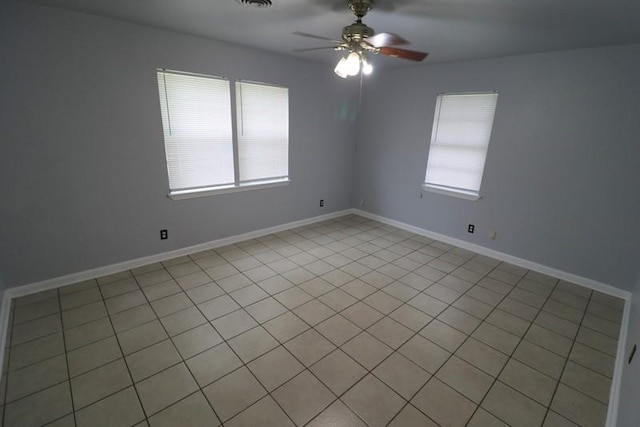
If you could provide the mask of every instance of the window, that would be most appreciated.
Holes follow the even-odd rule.
[[[170,190],[169,196],[177,199],[223,192],[235,191],[288,182],[288,89],[254,82],[235,82],[235,97],[231,94],[231,83],[228,79],[163,70],[158,70],[157,74]],[[233,129],[232,112],[235,105],[237,129]]]
[[[498,95],[497,93],[476,93],[472,94],[444,94],[438,95],[425,178],[424,189],[474,200],[481,198],[479,194]]]

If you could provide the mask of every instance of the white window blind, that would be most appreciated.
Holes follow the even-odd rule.
[[[244,182],[274,179],[282,179],[287,177],[289,160],[288,156],[289,124],[288,89],[280,87],[250,82],[236,82],[237,137],[238,143],[239,175],[240,182]]]
[[[211,187],[234,183],[234,167],[231,111],[230,84],[228,80],[213,77],[158,70],[157,74],[165,144],[165,148],[170,189],[174,191]]]
[[[474,194],[479,194],[498,95],[497,93],[480,93],[476,94],[444,94],[438,96],[425,178],[425,185],[456,191]]]

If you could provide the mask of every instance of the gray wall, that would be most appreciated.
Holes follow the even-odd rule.
[[[171,250],[352,207],[352,166],[354,162],[354,125],[347,113],[357,101],[357,85],[334,77],[330,65],[319,65],[201,38],[38,6],[2,2],[0,13],[0,171],[0,272],[7,288]],[[281,84],[290,88],[290,186],[178,201],[167,199],[168,186],[155,69],[159,67]],[[159,229],[169,229],[169,240],[160,242]],[[325,199],[325,209],[318,208],[319,198]]]
[[[637,255],[640,251],[640,103],[640,45],[521,56],[478,61],[382,70],[367,82],[357,140],[355,202],[364,199],[364,210],[625,289],[634,286],[637,273]],[[483,199],[474,202],[427,192],[420,198],[437,93],[445,92],[492,91],[500,92],[481,192]],[[477,226],[473,236],[465,231],[470,222]],[[489,240],[490,230],[497,230],[497,240]]]
[[[640,396],[640,348],[638,348],[631,364],[628,364],[628,360],[631,350],[634,345],[640,346],[640,273],[639,275],[632,295],[629,323],[629,328],[627,332],[627,341],[620,393],[621,397],[618,412],[617,427],[636,427],[640,421],[640,408],[638,405],[638,399]]]

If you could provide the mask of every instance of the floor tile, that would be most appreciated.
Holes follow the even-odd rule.
[[[578,425],[570,421],[566,418],[559,415],[552,411],[548,411],[544,422],[543,427],[578,427]]]
[[[201,353],[185,361],[187,365],[200,387],[204,387],[208,385],[229,373],[242,366],[242,362],[226,343],[222,343]]]
[[[607,416],[607,406],[563,384],[560,384],[554,396],[551,407],[554,411],[579,425],[587,427],[593,427],[605,425],[605,421]]]
[[[123,390],[78,411],[75,416],[77,427],[107,427],[117,425],[133,425],[144,420],[145,416],[135,391],[132,386]]]
[[[285,290],[278,294],[274,295],[274,298],[289,309],[293,309],[313,299],[311,295],[296,287]]]
[[[385,426],[401,409],[404,405],[405,401],[386,385],[372,375],[368,375],[357,384],[343,396],[343,400],[347,406],[370,426]]]
[[[244,363],[248,363],[252,360],[258,357],[279,345],[279,344],[263,327],[259,326],[230,339],[228,343]]]
[[[255,303],[270,296],[266,292],[256,285],[250,285],[232,292],[229,294],[240,306],[245,307],[248,305]]]
[[[385,317],[367,329],[366,331],[390,347],[396,349],[406,342],[410,338],[414,335],[414,332],[389,317]]]
[[[161,341],[168,337],[164,329],[158,320],[153,321],[145,324],[125,331],[117,335],[120,344],[124,354],[127,355]]]
[[[187,308],[193,306],[193,304],[186,294],[182,293],[178,293],[173,295],[156,300],[151,302],[151,306],[159,317],[163,317]]]
[[[520,338],[502,329],[496,327],[487,323],[483,323],[475,330],[471,336],[476,339],[508,355],[511,355],[520,341]]]
[[[174,280],[169,281],[147,287],[142,289],[143,293],[149,301],[153,301],[169,296],[179,293],[183,291]]]
[[[62,320],[64,328],[67,329],[79,326],[83,324],[103,318],[107,316],[107,311],[103,302],[99,301],[94,303],[82,306],[71,310],[65,311],[62,314]]]
[[[62,382],[68,379],[66,360],[65,355],[59,355],[11,372],[8,375],[6,397],[6,401],[10,402]]]
[[[209,402],[213,407],[220,419],[224,422],[242,411],[260,399],[267,394],[266,390],[260,385],[247,368],[241,366],[241,368],[209,385],[203,390]]]
[[[605,404],[609,404],[609,397],[611,386],[611,379],[592,370],[581,366],[569,360],[566,365],[560,381],[565,384]]]
[[[497,376],[509,358],[507,356],[488,346],[470,337],[455,353],[455,355],[492,376]]]
[[[576,338],[576,341],[583,344],[598,350],[613,357],[615,357],[617,350],[617,340],[611,338],[603,334],[591,330],[587,328],[581,327]]]
[[[59,314],[52,315],[29,321],[13,326],[11,345],[16,345],[49,335],[56,332],[60,331],[62,327]]]
[[[467,427],[509,427],[509,425],[503,422],[499,419],[493,415],[481,408],[478,408],[467,425]]]
[[[293,423],[270,396],[266,396],[254,404],[226,423],[225,426],[230,427],[254,427],[271,426],[294,427]]]
[[[407,304],[404,304],[388,315],[390,317],[400,323],[416,332],[420,330],[430,322],[433,318]]]
[[[336,288],[328,282],[319,277],[316,277],[299,285],[299,288],[316,298],[327,293]]]
[[[18,369],[63,353],[65,352],[63,337],[62,332],[58,332],[23,344],[17,345],[11,348],[9,364],[9,370],[13,370]]]
[[[299,306],[292,310],[295,314],[311,326],[314,326],[334,315],[336,312],[326,305],[317,300],[312,300]]]
[[[359,279],[357,279],[343,285],[340,289],[351,295],[359,300],[365,298],[374,293],[378,291],[376,288],[366,283]]]
[[[309,369],[337,396],[341,395],[363,377],[367,372],[363,367],[339,349],[337,349],[313,365]]]
[[[166,340],[131,354],[126,357],[126,361],[133,380],[137,382],[149,377],[165,369],[178,363],[182,360],[179,354],[170,340]]]
[[[303,425],[313,418],[324,409],[328,407],[335,397],[325,386],[307,371],[305,371],[300,374],[273,392],[272,396],[297,425]]]
[[[68,382],[64,382],[57,385],[30,395],[22,399],[7,404],[5,408],[4,419],[5,425],[12,426],[37,426],[45,424],[73,411],[72,401]]]
[[[147,303],[147,301],[144,295],[141,290],[134,290],[134,291],[119,295],[105,300],[105,304],[108,312],[111,316],[125,310]]]
[[[499,377],[499,380],[515,389],[546,407],[551,403],[551,400],[558,381],[511,358],[505,366]]]
[[[149,420],[151,427],[170,427],[178,425],[188,427],[196,427],[205,425],[214,427],[220,424],[218,419],[201,391],[199,391],[181,400],[151,417]]]
[[[438,427],[435,423],[419,411],[411,404],[407,404],[396,416],[391,422],[388,426],[391,427]]]
[[[532,325],[524,338],[529,341],[563,357],[567,357],[571,348],[572,341],[565,337],[556,333],[536,325]]]
[[[180,354],[185,360],[197,354],[222,342],[222,338],[211,325],[207,323],[187,331],[172,338],[172,340]]]
[[[206,318],[201,313],[196,307],[190,307],[188,308],[169,315],[160,319],[161,322],[168,334],[172,337],[207,322]]]
[[[599,351],[595,351],[589,347],[579,343],[575,342],[568,359],[608,377],[612,378],[614,373],[615,361],[613,357]]]
[[[100,286],[100,290],[102,297],[106,299],[119,295],[134,291],[139,289],[138,285],[136,281],[133,277],[126,278],[106,284]]]
[[[341,346],[342,350],[367,369],[371,370],[394,351],[391,348],[373,336],[366,332],[363,332]]]
[[[523,339],[518,346],[512,357],[517,360],[555,379],[559,379],[565,364],[565,359],[558,355],[537,345]]]
[[[200,304],[207,301],[222,295],[224,295],[224,291],[215,283],[210,283],[203,285],[187,290],[186,293],[192,301],[196,304]]]
[[[73,394],[74,407],[77,410],[125,388],[132,384],[124,359],[120,359],[71,379],[71,386]]]
[[[464,426],[471,417],[476,407],[475,404],[440,381],[436,378],[432,378],[418,393],[410,402],[437,423],[443,426]]]
[[[297,336],[284,344],[287,349],[299,360],[307,367],[311,365],[332,351],[337,347],[314,330],[311,329]]]
[[[188,274],[180,276],[175,276],[177,282],[181,288],[185,291],[211,282],[210,278],[207,274],[201,271],[194,271]],[[199,270],[199,267],[196,266],[192,268],[196,268]]]
[[[65,343],[68,352],[69,351],[91,343],[95,342],[113,335],[114,331],[108,318],[102,318],[64,331]]]
[[[103,365],[107,363],[123,357],[120,347],[116,338],[112,336],[107,338],[69,352],[67,354],[69,373],[71,377],[73,377]]]
[[[574,339],[578,331],[579,325],[570,321],[564,319],[547,312],[541,311],[534,322],[535,324],[550,330],[571,339]]]
[[[136,388],[142,404],[148,416],[154,414],[185,397],[197,390],[198,386],[185,365],[181,363],[159,373],[136,384]]]
[[[452,305],[457,308],[478,318],[479,319],[485,319],[493,309],[493,306],[484,303],[478,300],[467,295],[463,295],[455,301]]]
[[[296,278],[288,274],[293,274],[296,270],[293,272],[286,273],[282,276],[276,276],[257,282],[258,286],[259,286],[269,294],[273,296],[274,295],[286,290],[294,287],[294,283],[292,283]],[[305,270],[303,271],[310,276],[306,280],[315,277],[315,276]],[[285,277],[291,277],[291,281],[286,279]]]
[[[357,302],[357,299],[347,293],[341,289],[334,289],[318,298],[319,300],[337,312],[341,311]]]
[[[361,328],[367,328],[382,318],[384,315],[378,311],[361,302],[359,302],[340,312],[343,316]]]
[[[157,317],[148,303],[119,313],[110,317],[116,334],[124,331],[144,324],[156,319]]]
[[[329,426],[342,427],[367,427],[346,405],[339,400],[337,400],[324,410],[307,425],[307,427],[325,427]]]
[[[212,321],[212,324],[224,339],[229,339],[242,333],[258,325],[258,324],[245,310],[239,310]]]
[[[486,322],[490,324],[506,331],[516,336],[520,337],[524,336],[531,323],[525,320],[499,309],[495,309],[486,319]]]
[[[447,308],[447,304],[443,302],[425,294],[421,293],[407,302],[408,304],[417,309],[432,317],[436,317],[441,313]]]
[[[258,323],[263,323],[276,317],[286,312],[288,310],[276,300],[273,298],[269,297],[251,305],[244,308]]]
[[[427,381],[431,375],[398,353],[393,353],[371,372],[401,396],[409,401],[413,396]]]
[[[505,422],[510,425],[516,425],[524,427],[533,427],[542,425],[546,410],[543,406],[513,389],[505,385],[500,382],[496,382],[490,390],[482,404],[483,408]]]
[[[264,328],[279,341],[282,343],[286,342],[310,328],[310,327],[291,312],[287,312],[263,324]]]
[[[341,315],[337,314],[324,321],[316,326],[315,329],[337,346],[340,346],[350,339],[359,334],[362,330]]]
[[[442,367],[436,374],[437,378],[469,399],[477,404],[479,404],[493,383],[494,378],[461,359],[453,355]]]
[[[247,366],[253,373],[264,387],[269,391],[271,391],[280,386],[304,370],[304,366],[300,363],[283,347],[280,346],[252,361]]]
[[[467,335],[448,325],[437,320],[434,320],[418,333],[422,336],[450,352],[455,352],[460,345],[467,339]]]
[[[398,349],[398,352],[431,374],[434,374],[445,362],[449,358],[450,353],[424,338],[418,335],[416,335]]]
[[[15,307],[13,321],[14,325],[27,321],[54,314],[60,312],[60,304],[57,298],[51,298],[42,301],[33,303],[26,305]],[[60,298],[67,298],[68,296],[64,296]],[[71,294],[70,296],[72,296],[76,294]]]

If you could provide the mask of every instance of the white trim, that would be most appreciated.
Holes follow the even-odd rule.
[[[364,211],[353,208],[249,232],[196,245],[81,272],[7,289],[3,292],[0,310],[0,348],[4,348],[6,342],[11,299],[50,289],[162,261],[204,250],[215,248],[314,223],[350,214],[355,214],[411,232],[447,243],[535,271],[578,284],[625,300],[625,305],[618,344],[616,361],[610,394],[606,427],[616,427],[620,393],[621,377],[626,356],[625,353],[630,313],[631,293],[597,281],[559,270],[478,245]],[[0,367],[4,362],[4,350],[0,355]]]
[[[257,230],[224,238],[187,247],[152,255],[84,271],[11,288],[5,290],[5,298],[11,299],[91,279],[124,271],[186,255],[243,241],[322,221],[339,217],[353,213],[352,209],[345,210],[317,216]]]
[[[288,185],[291,181],[287,178],[282,179],[268,180],[247,183],[233,184],[225,186],[211,187],[189,190],[179,190],[171,191],[167,196],[173,200],[181,200],[208,196],[220,194],[232,193],[245,191],[279,187]]]
[[[625,300],[625,304],[619,337],[614,373],[611,386],[606,427],[616,427],[622,374],[626,356],[625,354],[632,293],[607,284],[550,267],[504,253],[475,244],[424,229],[358,209],[353,209],[354,213],[404,230],[440,241],[506,262],[531,270],[584,286],[597,291],[620,298]]]
[[[424,183],[421,187],[426,191],[449,196],[455,197],[468,200],[475,201],[481,199],[481,195],[479,193],[468,190],[456,189],[440,186],[433,184]]]
[[[626,359],[626,351],[628,330],[630,318],[631,304],[631,295],[626,301],[622,320],[620,333],[618,342],[617,353],[610,392],[607,416],[605,427],[616,427],[620,397],[621,381]]]
[[[437,240],[509,263],[531,270],[581,285],[591,289],[624,299],[628,301],[630,299],[631,293],[616,287],[594,280],[580,276],[550,267],[475,244],[421,228],[374,214],[358,209],[354,209],[354,213],[386,224],[430,238]]]

